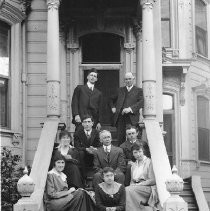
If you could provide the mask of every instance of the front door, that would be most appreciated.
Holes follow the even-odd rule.
[[[101,124],[104,126],[111,126],[113,122],[113,115],[111,111],[111,109],[109,105],[109,100],[111,95],[115,94],[119,86],[119,70],[98,70],[98,80],[95,85],[97,89],[99,89],[102,93],[103,97],[102,118]],[[86,83],[87,79],[87,72],[89,71],[84,71],[84,83]]]
[[[173,96],[166,94],[164,94],[163,97],[163,119],[164,125],[163,123],[164,129],[165,132],[166,130],[166,133],[164,137],[164,140],[167,152],[171,167],[176,164],[175,147],[175,116],[174,107]]]

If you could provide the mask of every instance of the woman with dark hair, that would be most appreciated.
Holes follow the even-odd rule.
[[[80,189],[77,190],[73,187],[69,189],[66,180],[66,176],[62,171],[64,170],[65,164],[65,158],[60,154],[56,154],[58,155],[54,156],[53,165],[54,166],[52,170],[48,172],[46,183],[44,198],[44,199],[46,206],[46,210],[49,211],[94,211],[94,204],[92,200],[88,194],[84,190]]]
[[[66,130],[62,130],[59,135],[60,143],[59,145],[53,154],[52,158],[60,154],[65,158],[66,164],[63,172],[66,174],[67,178],[67,183],[69,187],[72,186],[76,188],[81,188],[85,185],[83,185],[83,180],[79,167],[80,166],[79,159],[79,154],[78,150],[71,145],[70,146],[71,138],[69,132]]]
[[[126,211],[137,211],[144,210],[144,205],[150,206],[154,208],[154,210],[158,202],[158,199],[155,184],[156,184],[155,180],[155,176],[153,170],[151,159],[144,154],[146,154],[150,155],[149,152],[149,148],[147,144],[147,143],[142,141],[140,144],[134,143],[131,149],[134,157],[136,161],[132,163],[131,170],[131,177],[130,186],[126,186]]]
[[[125,189],[123,185],[114,181],[114,170],[110,167],[105,167],[102,172],[102,175],[104,182],[101,183],[96,186],[95,192],[95,196],[97,211],[124,211],[125,207]]]

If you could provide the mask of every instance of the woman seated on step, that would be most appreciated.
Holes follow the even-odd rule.
[[[123,185],[114,181],[114,170],[110,167],[105,167],[102,172],[102,175],[104,182],[101,183],[96,186],[95,193],[95,199],[96,203],[97,211],[124,211],[125,209],[125,189]]]
[[[87,192],[82,189],[77,189],[77,190],[73,187],[69,189],[67,183],[66,179],[66,175],[62,172],[64,170],[65,164],[65,158],[60,154],[56,154],[53,159],[53,163],[54,165],[53,169],[49,171],[47,177],[44,197],[44,201],[46,206],[46,210],[49,211],[94,211],[95,207],[94,203],[90,197]]]
[[[56,150],[54,152],[52,158],[58,154],[60,154],[64,156],[66,163],[65,167],[63,172],[66,174],[67,178],[67,183],[69,187],[72,186],[76,188],[81,188],[84,186],[83,183],[83,178],[82,178],[79,166],[80,166],[79,161],[79,154],[78,150],[71,145],[70,144],[71,138],[69,132],[66,130],[62,130],[59,135],[60,143]]]
[[[149,152],[148,154],[149,148],[146,142],[141,141],[140,144],[134,143],[131,149],[134,157],[136,161],[132,163],[131,168],[131,177],[130,186],[126,186],[126,211],[139,211],[144,210],[144,205],[152,207],[151,208],[151,210],[156,210],[155,208],[158,202],[158,198],[155,184],[156,184],[155,180],[155,176],[153,170],[152,163],[150,158],[145,155],[147,154],[151,155],[150,154]]]

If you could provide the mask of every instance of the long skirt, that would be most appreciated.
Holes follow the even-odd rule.
[[[151,191],[151,186],[133,185],[131,185],[126,187],[126,211],[143,211],[144,209],[144,204],[148,203],[148,201],[150,197],[152,190]]]
[[[94,211],[95,209],[95,205],[94,203],[88,194],[84,191],[80,189],[79,189],[73,193],[61,198],[47,201],[46,205],[47,211]]]

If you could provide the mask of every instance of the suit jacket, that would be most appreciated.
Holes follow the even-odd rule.
[[[132,153],[131,148],[133,144],[129,141],[127,140],[119,146],[121,147],[119,148],[122,148],[125,156],[126,161],[135,161],[135,159]],[[138,140],[137,139],[135,143],[139,143],[140,145],[140,141]]]
[[[84,131],[83,126],[82,128],[75,132],[74,137],[74,144],[75,148],[78,148],[76,149],[86,151],[86,148],[89,148],[91,146],[95,147],[99,147],[101,144],[101,143],[99,139],[99,134],[97,130],[96,129],[92,129],[91,136],[90,134],[90,139],[88,139]]]
[[[130,118],[133,125],[137,124],[139,121],[139,112],[140,108],[143,108],[144,102],[143,94],[143,90],[140,88],[135,86],[134,85],[130,91],[130,96],[129,101],[127,107],[131,107],[133,113],[129,113]],[[111,97],[110,104],[111,108],[114,107],[116,107],[116,112],[114,116],[114,125],[116,125],[117,121],[119,116],[122,111],[126,96],[127,90],[127,88],[125,87],[120,87],[118,91],[117,95]]]
[[[84,115],[89,114],[93,117],[95,125],[96,124],[101,120],[102,99],[102,94],[99,90],[94,87],[93,91],[88,88],[87,84],[85,85],[78,85],[75,89],[73,94],[71,106],[72,110],[72,114],[73,118],[72,123],[76,124],[75,123],[74,117],[79,114],[82,119]]]
[[[108,157],[105,151],[104,150],[103,146],[99,148],[98,149],[98,150],[94,152],[94,169],[96,172],[100,171],[105,167],[111,167],[116,171],[126,172],[125,171],[126,166],[123,151],[121,148],[117,147],[116,147],[112,145],[111,148],[111,150]]]

